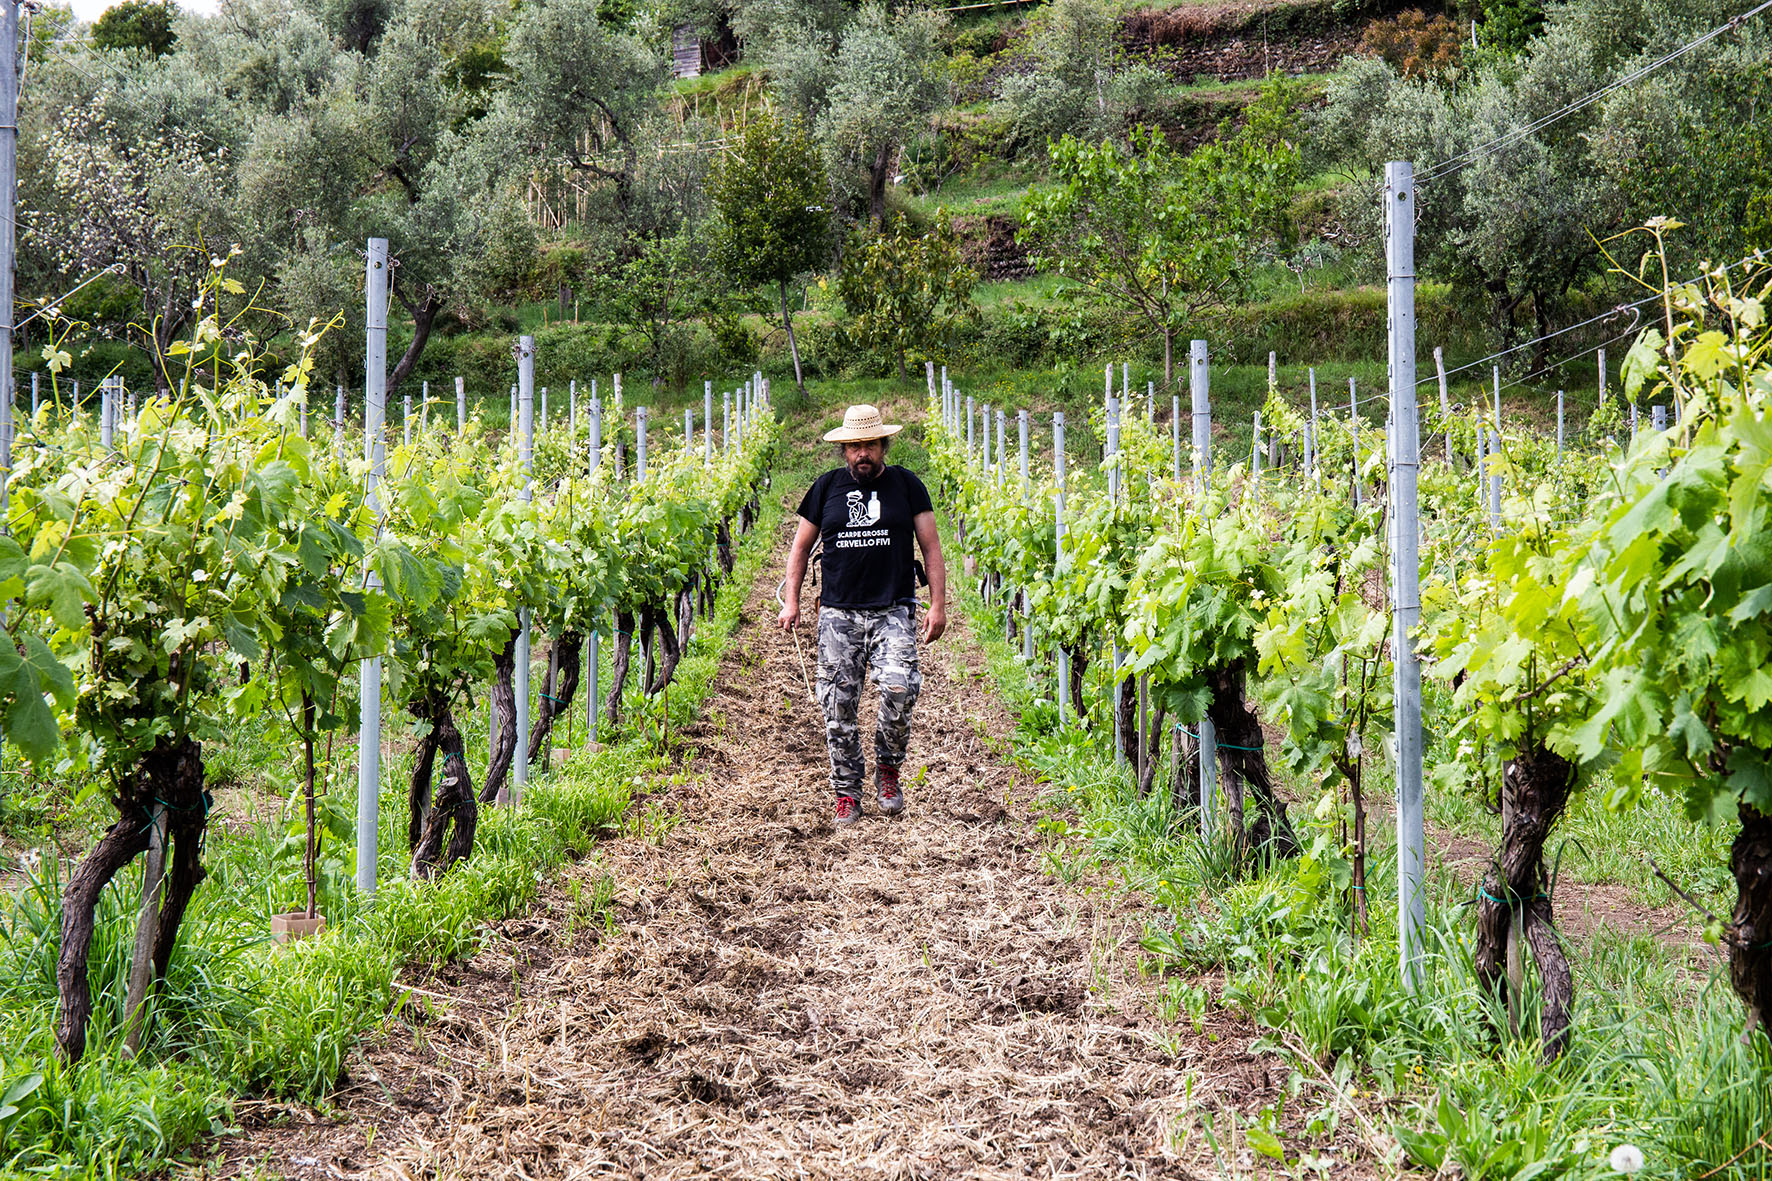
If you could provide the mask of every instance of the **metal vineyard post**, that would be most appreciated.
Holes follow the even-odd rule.
[[[369,503],[379,522],[381,512],[376,488],[385,463],[384,425],[386,386],[386,345],[389,292],[388,243],[385,238],[370,238],[366,271],[365,453],[369,466],[366,482]],[[357,886],[367,896],[376,889],[381,727],[382,666],[380,656],[364,660],[360,668],[360,714],[358,740]],[[343,432],[343,386],[338,387],[338,429]],[[372,569],[366,571],[366,583],[373,588],[379,583]]]
[[[1391,162],[1386,169],[1389,374],[1393,431],[1390,479],[1392,534],[1393,663],[1396,739],[1396,811],[1398,861],[1399,953],[1403,979],[1412,992],[1418,986],[1421,972],[1421,935],[1425,921],[1423,893],[1424,859],[1422,773],[1421,684],[1414,634],[1420,615],[1418,504],[1419,430],[1416,397],[1414,234],[1414,182],[1412,164]]]
[[[1211,420],[1209,393],[1210,380],[1207,341],[1200,339],[1190,341],[1190,391],[1192,407],[1194,454],[1194,482],[1197,495],[1203,498],[1210,484],[1211,466],[1210,434]],[[1200,801],[1202,831],[1210,835],[1213,825],[1217,777],[1215,727],[1209,716],[1203,715],[1198,726]]]
[[[509,788],[501,788],[499,805],[519,803],[527,783],[528,752],[531,728],[530,717],[530,672],[531,650],[530,616],[527,609],[520,608],[518,614],[518,636],[516,652],[514,693],[515,701],[516,745]],[[532,471],[535,428],[534,337],[524,336],[519,339],[518,362],[518,420],[516,424],[520,460],[524,474],[521,498],[525,504],[533,499]]]

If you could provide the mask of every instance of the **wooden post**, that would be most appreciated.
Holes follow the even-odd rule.
[[[1194,443],[1194,479],[1197,493],[1203,497],[1210,485],[1211,463],[1210,439],[1211,421],[1209,394],[1209,361],[1206,340],[1196,339],[1190,343],[1190,374]],[[1217,777],[1215,728],[1210,717],[1203,716],[1200,721],[1198,746],[1201,820],[1203,833],[1211,835],[1215,824],[1215,801]]]
[[[143,890],[138,912],[137,927],[127,980],[125,1034],[123,1046],[125,1057],[134,1057],[139,1051],[146,1023],[146,1007],[154,969],[154,948],[159,931],[167,832],[166,805],[156,800],[149,815],[148,846],[144,856]]]
[[[648,435],[647,426],[647,407],[641,406],[635,409],[636,431],[636,480],[642,484],[647,478]]]
[[[1062,560],[1064,554],[1066,467],[1065,442],[1065,420],[1062,412],[1053,414],[1055,498],[1055,548],[1056,560]],[[1070,699],[1070,661],[1068,651],[1060,646],[1057,650],[1056,666],[1058,687],[1057,711],[1060,729],[1064,726]]]

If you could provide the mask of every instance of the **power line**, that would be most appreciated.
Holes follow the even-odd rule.
[[[1417,186],[1456,172],[1477,160],[1595,103],[1609,94],[1642,78],[1713,40],[1772,7],[1772,0],[1763,0],[1759,4],[1690,42],[1520,128],[1443,161],[1427,173],[1416,177]]]

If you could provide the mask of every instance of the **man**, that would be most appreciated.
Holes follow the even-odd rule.
[[[818,697],[824,711],[838,826],[854,824],[862,815],[861,796],[866,769],[856,721],[864,677],[871,669],[880,697],[875,749],[878,804],[883,815],[898,815],[905,805],[899,773],[906,754],[912,709],[920,691],[912,536],[921,550],[932,599],[922,627],[922,641],[931,643],[945,632],[945,570],[930,495],[915,474],[885,461],[890,439],[903,427],[884,423],[876,406],[849,406],[842,427],[825,434],[825,441],[839,443],[844,466],[819,476],[799,506],[800,522],[788,558],[781,628],[791,630],[798,624],[802,586],[813,545],[823,538],[823,580],[818,617]]]

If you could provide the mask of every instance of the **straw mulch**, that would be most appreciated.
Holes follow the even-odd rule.
[[[964,622],[926,654],[907,777],[908,812],[895,822],[875,814],[841,832],[831,824],[821,717],[809,702],[794,644],[772,626],[781,555],[754,593],[705,720],[683,736],[687,774],[659,781],[635,806],[633,833],[607,840],[571,871],[584,901],[604,873],[617,884],[613,934],[574,911],[570,884],[548,887],[537,910],[496,930],[479,956],[423,981],[395,1029],[360,1054],[333,1111],[252,1110],[223,1170],[299,1177],[690,1178],[1194,1177],[1249,1170],[1256,1162],[1229,1126],[1278,1100],[1287,1070],[1248,1051],[1255,1031],[1215,1013],[1201,1032],[1153,1014],[1153,982],[1136,973],[1144,913],[1099,877],[1066,885],[1049,873],[1032,809],[1041,788],[1009,762],[1010,723],[987,692]],[[1201,1113],[1216,1117],[1218,1147],[1199,1129]]]

